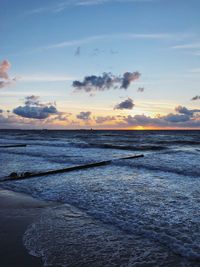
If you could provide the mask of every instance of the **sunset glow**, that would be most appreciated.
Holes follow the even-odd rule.
[[[2,31],[3,38],[1,42],[0,85],[0,128],[38,129],[77,129],[81,128],[108,129],[200,129],[200,98],[199,85],[200,81],[199,44],[199,30],[196,22],[200,20],[198,12],[200,5],[198,0],[186,1],[167,1],[163,0],[141,1],[113,1],[88,1],[80,0],[72,1],[38,0],[28,3],[24,0],[16,1],[3,1],[1,15],[3,20]],[[37,97],[37,102],[27,102],[27,97]]]

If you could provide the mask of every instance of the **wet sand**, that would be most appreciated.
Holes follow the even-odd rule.
[[[23,235],[29,225],[36,220],[41,213],[50,206],[52,206],[52,203],[50,203],[38,200],[26,195],[6,190],[0,190],[0,249],[0,267],[28,267],[41,267],[42,263],[41,259],[29,255],[27,251],[23,245]]]

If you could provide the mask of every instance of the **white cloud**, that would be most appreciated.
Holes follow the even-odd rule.
[[[107,41],[118,40],[170,40],[168,41],[173,40],[175,41],[187,38],[189,36],[185,34],[181,34],[175,33],[177,34],[167,33],[121,33],[117,34],[109,34],[92,36],[80,39],[74,40],[68,40],[61,42],[49,45],[40,48],[46,50],[50,49],[68,47],[73,46],[77,46],[95,42],[103,41],[103,42]]]
[[[181,49],[179,50],[183,49],[181,50],[186,49],[200,49],[200,43],[192,43],[188,44],[184,44],[178,45],[171,47],[174,49]]]
[[[110,3],[119,3],[123,4],[128,3],[147,3],[158,2],[162,0],[65,0],[54,5],[48,6],[39,7],[27,12],[28,16],[30,14],[38,14],[46,12],[50,12],[55,13],[61,12],[70,6],[76,6],[74,7],[82,6],[86,6],[100,5]]]

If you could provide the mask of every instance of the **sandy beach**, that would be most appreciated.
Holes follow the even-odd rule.
[[[0,230],[1,228],[0,237],[0,267],[28,267],[41,267],[42,263],[41,259],[29,255],[24,246],[22,241],[23,235],[27,228],[41,213],[45,209],[51,204],[38,200],[24,194],[16,193],[11,191],[5,190],[0,190]]]

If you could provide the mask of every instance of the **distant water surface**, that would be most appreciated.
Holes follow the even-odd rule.
[[[117,160],[108,166],[43,177],[39,177],[18,181],[11,181],[0,183],[0,187],[26,193],[41,199],[55,201],[64,204],[54,208],[50,208],[33,224],[28,228],[24,236],[24,243],[30,253],[39,257],[43,257],[44,266],[131,266],[200,266],[200,131],[29,131],[1,130],[0,135],[0,145],[27,144],[27,147],[5,148],[0,148],[0,157],[1,179],[13,172],[22,172],[26,171],[35,172],[60,168],[110,159],[114,159],[135,154],[145,154],[144,158],[128,160]]]

